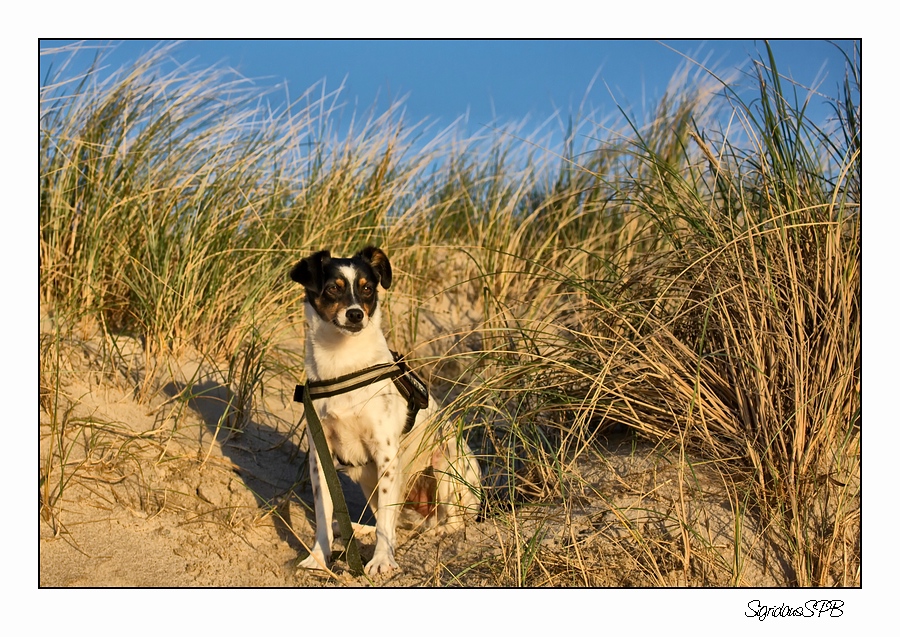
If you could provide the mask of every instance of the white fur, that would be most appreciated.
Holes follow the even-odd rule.
[[[346,393],[314,402],[335,462],[340,458],[352,467],[341,467],[350,478],[359,483],[376,518],[376,542],[374,556],[365,568],[367,574],[373,575],[399,568],[395,559],[396,529],[399,514],[406,497],[407,480],[431,465],[437,482],[436,523],[455,529],[462,526],[465,514],[478,512],[478,499],[471,490],[480,488],[480,471],[467,444],[453,436],[444,438],[431,423],[437,413],[434,398],[430,400],[429,407],[419,412],[412,431],[402,436],[407,414],[406,402],[392,381],[386,380]],[[380,363],[394,362],[381,328],[381,304],[365,319],[362,331],[352,333],[322,319],[307,300],[305,307],[308,326],[306,368],[310,380],[332,379]],[[299,565],[304,568],[324,569],[330,560],[333,537],[333,504],[316,454],[314,441],[308,434],[310,473],[315,498],[316,536],[311,554]],[[342,322],[347,309],[355,306],[351,305],[338,314],[338,323]],[[353,281],[352,272],[347,272],[347,279]]]

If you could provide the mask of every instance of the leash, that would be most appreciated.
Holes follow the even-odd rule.
[[[312,404],[310,390],[302,393],[302,400],[307,421],[315,446],[319,462],[323,470],[327,487],[331,495],[335,514],[338,522],[342,537],[346,539],[347,545],[345,554],[351,573],[356,576],[362,575],[364,571],[355,537],[354,536],[350,516],[330,453],[321,423]],[[307,387],[311,384],[307,380]]]
[[[402,355],[391,350],[394,362],[379,364],[331,380],[307,381],[305,385],[295,385],[294,401],[303,403],[307,422],[334,506],[334,512],[342,535],[347,541],[346,558],[352,574],[359,575],[364,573],[348,510],[320,420],[311,400],[330,397],[358,389],[382,380],[391,379],[407,402],[407,417],[403,432],[404,436],[411,430],[415,422],[418,411],[428,406],[428,389],[424,381],[409,368]]]

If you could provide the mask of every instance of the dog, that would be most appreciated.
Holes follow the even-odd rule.
[[[397,523],[402,507],[413,508],[426,518],[426,527],[453,531],[463,527],[468,516],[478,514],[481,470],[466,441],[444,431],[438,423],[439,412],[433,399],[412,418],[408,404],[393,380],[387,379],[337,395],[314,401],[336,467],[359,484],[376,519],[374,555],[364,569],[367,575],[377,575],[399,568],[395,559]],[[393,279],[390,260],[380,248],[368,246],[350,258],[335,258],[325,249],[298,262],[290,272],[291,279],[305,288],[304,308],[307,324],[306,373],[311,382],[333,379],[384,363],[396,361],[383,333],[379,288],[389,289]],[[315,505],[316,529],[315,542],[309,556],[299,564],[302,569],[325,569],[330,561],[333,536],[333,505],[308,427],[310,477]]]

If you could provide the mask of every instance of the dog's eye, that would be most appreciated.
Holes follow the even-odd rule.
[[[331,284],[325,287],[324,292],[326,296],[333,298],[337,298],[340,294],[337,285]]]
[[[363,285],[361,289],[362,294],[363,294],[367,296],[374,294],[374,288],[372,285],[367,283],[367,284]]]

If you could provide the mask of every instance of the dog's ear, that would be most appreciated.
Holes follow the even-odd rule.
[[[385,289],[390,287],[392,280],[392,269],[387,255],[379,248],[372,246],[368,246],[355,255],[360,257],[370,265],[378,277],[380,285]]]
[[[300,284],[317,295],[322,294],[324,279],[323,268],[331,258],[330,252],[326,250],[322,250],[313,254],[297,263],[290,271],[290,276],[292,280]]]

